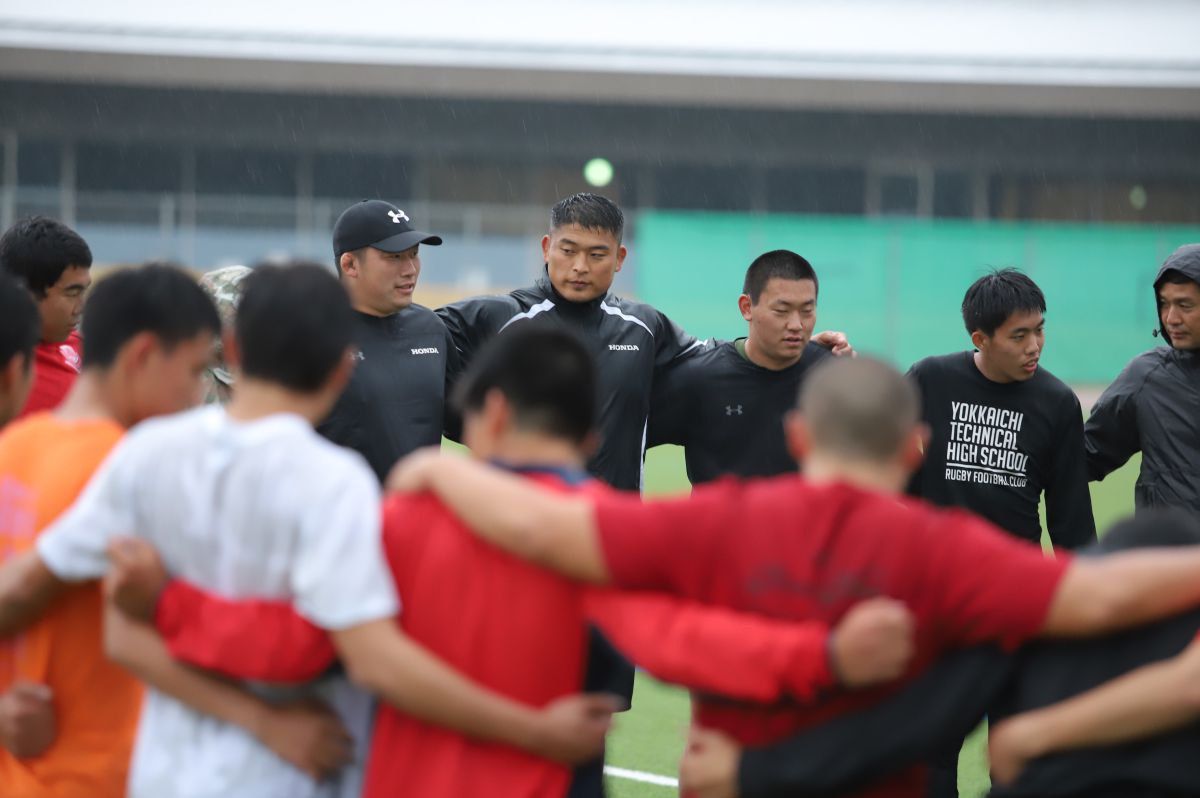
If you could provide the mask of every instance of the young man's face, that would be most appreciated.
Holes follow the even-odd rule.
[[[992,374],[1000,377],[1005,382],[1029,380],[1035,374],[1044,344],[1044,319],[1041,311],[1019,311],[1014,313],[989,337],[977,330],[972,336],[972,340]]]
[[[817,288],[813,280],[796,280],[774,277],[767,282],[756,303],[752,303],[748,295],[742,295],[738,302],[743,316],[749,323],[749,334],[756,353],[783,368],[798,361],[813,332],[816,321]]]
[[[58,281],[47,289],[44,297],[35,298],[42,321],[42,341],[50,343],[55,343],[65,341],[78,324],[82,315],[85,294],[91,283],[90,268],[81,266],[68,266],[63,272]]]
[[[180,342],[169,348],[162,346],[156,338],[135,366],[134,377],[127,383],[133,397],[136,421],[156,416],[179,412],[195,405],[199,402],[203,386],[203,376],[211,361],[211,357],[216,338],[212,333],[205,331],[191,338]]]
[[[1160,320],[1166,329],[1170,345],[1179,350],[1200,350],[1200,285],[1191,281],[1183,284],[1163,283],[1158,291]]]
[[[543,254],[551,284],[567,300],[573,302],[586,302],[602,296],[607,293],[626,256],[626,250],[611,232],[594,230],[571,224],[553,230],[542,241]]]
[[[380,316],[389,316],[411,305],[421,268],[418,244],[402,252],[391,253],[368,247],[350,254],[350,261],[343,269],[343,278],[355,309]]]

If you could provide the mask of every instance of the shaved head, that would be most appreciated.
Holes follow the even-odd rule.
[[[920,402],[917,387],[886,362],[867,357],[837,358],[815,369],[802,386],[798,408],[805,421],[814,451],[841,458],[884,463],[898,456],[919,422]]]

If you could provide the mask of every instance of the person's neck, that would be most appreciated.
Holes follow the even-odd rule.
[[[779,371],[790,367],[799,362],[803,354],[803,350],[794,358],[784,360],[768,357],[757,344],[752,335],[748,335],[745,340],[745,351],[747,359],[759,367],[774,371]]]
[[[127,428],[137,421],[129,399],[121,389],[121,380],[113,378],[111,373],[94,369],[85,369],[78,376],[64,399],[54,412],[56,417],[64,421],[111,420]]]
[[[586,461],[575,444],[562,439],[540,434],[513,431],[507,434],[496,444],[492,458],[512,467],[552,467],[568,469],[582,469]]]
[[[293,414],[301,416],[314,425],[323,420],[329,413],[329,402],[323,393],[305,393],[292,390],[272,382],[242,377],[235,385],[232,398],[226,407],[228,414],[237,421],[253,421],[277,414]]]
[[[1013,382],[1013,380],[1005,376],[1000,372],[995,370],[979,350],[973,351],[973,361],[978,371],[989,381],[1002,384]]]
[[[845,482],[861,488],[892,494],[898,494],[903,490],[908,478],[907,472],[897,464],[883,463],[849,459],[815,452],[811,452],[805,455],[801,472],[806,480],[813,483]]]
[[[352,301],[351,306],[353,310],[360,314],[378,318],[387,318],[400,311],[394,311],[385,313],[380,311],[360,302]]]

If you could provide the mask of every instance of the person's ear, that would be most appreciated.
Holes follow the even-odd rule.
[[[990,338],[981,331],[977,330],[971,333],[971,340],[974,348],[983,351],[986,345],[990,342]]]
[[[542,236],[541,245],[543,257],[543,262],[548,263],[551,243],[551,238],[549,234]]]
[[[358,265],[354,255],[350,252],[346,252],[340,256],[338,265],[339,269],[339,276],[358,276]]]
[[[927,449],[931,436],[930,427],[924,423],[917,423],[907,436],[900,453],[901,463],[908,473],[915,472],[925,458]]]
[[[494,439],[498,439],[511,429],[512,421],[512,408],[504,394],[497,388],[492,388],[485,394],[482,406],[479,413],[488,434]]]
[[[620,272],[627,255],[627,248],[622,244],[618,246],[616,266],[613,273]]]
[[[784,419],[784,428],[788,452],[797,463],[802,463],[811,448],[811,436],[807,423],[798,409],[789,410]]]
[[[751,309],[753,304],[749,296],[745,294],[741,294],[738,299],[738,307],[744,320],[748,322],[752,320]]]

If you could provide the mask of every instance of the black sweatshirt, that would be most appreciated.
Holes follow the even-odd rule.
[[[1028,380],[1001,384],[988,380],[976,367],[972,351],[923,359],[912,366],[909,373],[922,392],[922,417],[932,430],[924,461],[909,487],[911,492],[936,504],[969,509],[1016,536],[1038,543],[1041,537],[1039,498],[1045,492],[1047,526],[1053,544],[1072,549],[1097,539],[1087,479],[1081,405],[1072,390],[1042,367]]]
[[[787,450],[782,419],[796,404],[800,384],[808,372],[831,353],[825,348],[809,342],[798,363],[777,372],[754,364],[738,350],[736,342],[723,342],[665,370],[655,382],[650,414],[648,445],[671,444],[683,445],[688,478],[693,485],[711,481],[726,474],[742,477],[772,476],[796,471],[798,465]]]
[[[576,331],[595,357],[600,394],[598,398],[600,446],[588,466],[589,472],[621,491],[641,489],[643,455],[652,384],[661,370],[675,361],[702,351],[704,344],[679,329],[665,315],[648,305],[606,295],[588,302],[572,302],[561,297],[544,275],[533,286],[504,295],[477,297],[447,305],[436,311],[449,329],[463,368],[468,367],[477,349],[512,323],[539,323],[559,325]]]
[[[381,482],[398,459],[420,447],[438,445],[441,439],[447,374],[456,356],[445,326],[434,312],[420,305],[413,305],[385,318],[356,312],[356,367],[349,383],[328,418],[317,429],[329,440],[357,451],[364,456]]]

